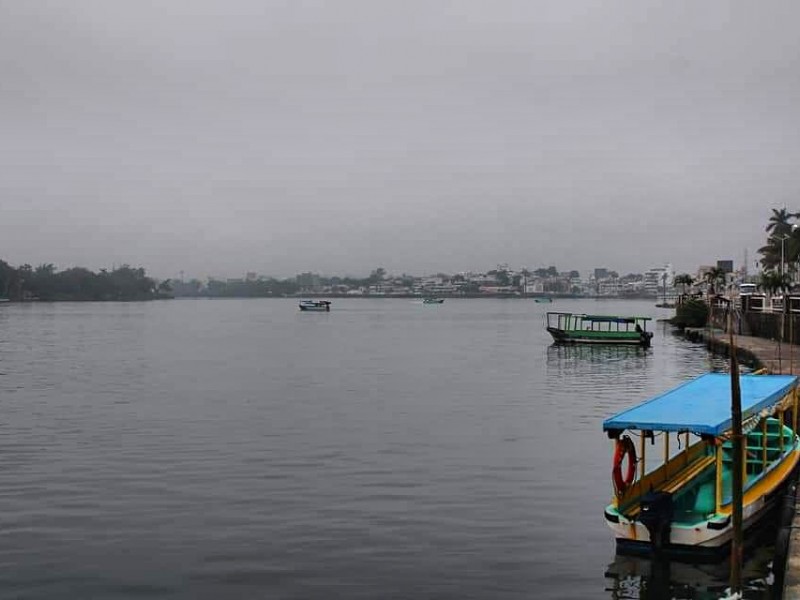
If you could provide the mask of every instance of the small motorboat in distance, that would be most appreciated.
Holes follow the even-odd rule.
[[[426,297],[428,298],[423,298],[423,304],[443,304],[444,302],[444,298]]]
[[[639,345],[649,348],[653,333],[646,330],[650,317],[626,317],[578,314],[559,312],[547,312],[546,317],[546,328],[556,343],[594,343]]]
[[[605,510],[605,519],[615,536],[618,553],[648,556],[656,554],[692,561],[717,558],[724,554],[732,539],[733,459],[731,405],[731,375],[722,373],[706,373],[603,421],[603,429],[614,444],[612,479],[615,494]],[[764,375],[746,374],[740,376],[743,439],[741,464],[744,471],[742,505],[745,542],[756,537],[754,527],[784,496],[784,490],[794,480],[800,454],[800,438],[796,435],[798,402],[797,377],[789,375]],[[657,439],[664,448],[647,451]]]
[[[322,300],[301,300],[299,304],[299,310],[304,311],[329,312],[331,303],[330,301]]]
[[[535,303],[552,303],[552,298],[548,297],[535,297],[534,300]]]

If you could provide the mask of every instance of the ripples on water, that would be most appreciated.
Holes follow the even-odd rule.
[[[0,306],[0,390],[4,409],[0,427],[0,565],[0,595],[17,598],[90,597],[247,598],[593,598],[654,597],[653,590],[674,579],[675,597],[704,597],[692,571],[684,594],[680,568],[652,575],[642,563],[618,560],[601,512],[610,497],[610,446],[600,427],[604,417],[705,370],[725,366],[658,325],[652,349],[604,347],[554,347],[542,326],[543,306],[524,301],[450,300],[438,307],[405,300],[336,300],[330,314],[299,313],[293,300],[189,300],[140,304],[48,304]],[[552,309],[666,315],[648,303],[562,301]],[[750,561],[752,585],[763,590],[768,560]]]

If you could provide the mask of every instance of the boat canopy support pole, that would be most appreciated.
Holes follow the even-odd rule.
[[[611,439],[612,447],[612,465],[616,454],[616,447],[618,436],[611,437],[609,431],[609,435]],[[617,493],[613,493],[612,505],[615,509],[619,509],[619,497]]]
[[[664,444],[664,461],[665,465],[669,460],[670,444],[670,434],[667,430],[664,434],[665,439]]]
[[[643,479],[646,471],[645,467],[646,449],[646,436],[643,430],[640,440],[640,461],[639,478]]]
[[[689,464],[689,432],[687,431],[684,438],[684,450],[683,454],[684,458],[684,464],[685,466]]]
[[[715,458],[716,462],[715,477],[715,511],[718,515],[721,509],[723,492],[722,485],[723,461],[723,449],[721,441],[715,438]]]
[[[748,460],[747,439],[747,435],[742,434],[742,455],[741,459],[742,463],[741,465],[742,469],[742,482],[743,487],[747,480],[747,464]]]

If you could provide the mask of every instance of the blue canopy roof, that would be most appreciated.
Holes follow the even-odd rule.
[[[605,420],[603,424],[603,430],[634,429],[664,431],[682,431],[718,435],[731,428],[731,375],[720,373],[707,373]],[[789,375],[740,375],[742,415],[744,419],[781,400],[797,383],[798,377]]]

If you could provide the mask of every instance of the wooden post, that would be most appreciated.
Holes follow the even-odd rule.
[[[731,395],[732,439],[733,462],[732,467],[733,474],[732,487],[732,511],[733,533],[731,548],[731,561],[730,582],[731,594],[737,594],[741,592],[741,576],[743,553],[743,533],[742,529],[743,511],[743,446],[741,400],[741,395],[738,364],[736,358],[736,349],[733,331],[729,326],[730,354]]]
[[[614,488],[614,492],[612,500],[612,506],[615,508],[619,508],[619,497],[616,488],[615,484],[613,482],[613,475],[612,478],[612,487]],[[616,445],[619,441],[616,439],[612,439],[612,465],[614,464],[614,460],[616,456]]]
[[[723,462],[723,450],[722,441],[718,439],[715,439],[716,449],[716,464],[715,487],[715,511],[718,515],[721,508],[723,496],[722,482]]]
[[[687,464],[688,464],[688,460],[689,442],[690,440],[688,431],[686,431],[684,437],[685,452],[687,460]]]
[[[778,353],[779,369],[779,373],[783,373],[782,368],[782,343],[784,339],[784,319],[786,304],[786,296],[785,291],[781,307],[780,332],[778,343]]]
[[[790,312],[789,315],[789,367],[789,373],[793,376],[793,334],[794,330],[793,325],[793,313]]]

